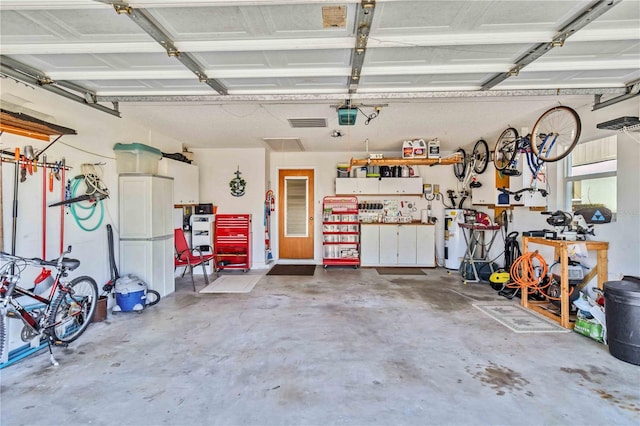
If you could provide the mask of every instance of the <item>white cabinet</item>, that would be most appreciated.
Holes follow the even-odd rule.
[[[379,252],[380,254],[379,245],[380,237],[379,232],[380,226],[376,225],[363,224],[360,226],[361,232],[360,238],[361,246],[361,266],[375,266],[379,265]]]
[[[423,193],[422,180],[420,177],[411,177],[409,178],[383,178],[379,180],[378,193],[383,195],[387,194],[410,195],[421,194]]]
[[[165,176],[169,176],[174,178],[174,199],[173,204],[199,204],[199,170],[197,166],[183,162],[166,158],[162,158],[158,165],[159,174]]]
[[[435,248],[435,226],[424,226],[416,226],[416,263],[419,265],[434,267],[436,266]]]
[[[161,297],[163,297],[175,291],[174,268],[173,262],[174,244],[173,237],[161,239],[151,240],[120,240],[120,263],[119,271],[122,275],[127,274],[133,274],[137,276],[147,284],[149,288],[159,292]]]
[[[335,182],[337,195],[365,195],[369,194],[376,195],[391,195],[395,194],[402,195],[422,195],[422,179],[419,177],[411,177],[409,178],[336,178]]]
[[[120,266],[119,270],[122,275],[135,274],[151,288],[159,292],[162,297],[175,290],[173,271],[174,247],[173,204],[173,179],[169,177],[135,174],[120,174],[119,178]]]
[[[213,254],[213,247],[214,243],[213,239],[214,229],[215,215],[201,215],[195,214],[191,216],[192,236],[191,247],[200,249],[203,255]],[[214,272],[213,262],[207,262],[206,267],[207,273],[210,274]],[[194,274],[202,274],[202,268],[194,268]]]
[[[361,266],[410,266],[435,267],[435,227],[430,225],[396,224],[361,224]]]
[[[135,239],[144,239],[167,235],[173,235],[173,179],[159,176],[135,174],[120,174],[119,179],[119,208],[120,238]]]
[[[339,195],[373,194],[378,193],[378,178],[336,178],[336,194]]]

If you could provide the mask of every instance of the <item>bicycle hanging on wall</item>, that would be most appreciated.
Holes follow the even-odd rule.
[[[527,166],[531,174],[531,180],[528,187],[520,191],[540,191],[545,197],[548,192],[544,167],[546,162],[555,162],[569,155],[577,144],[581,131],[581,121],[576,111],[566,106],[556,106],[543,113],[535,123],[530,134],[521,137],[515,128],[509,127],[502,132],[495,145],[493,161],[497,170],[503,174],[509,176],[520,175],[519,164],[520,153],[525,156]],[[539,182],[545,183],[545,188],[537,188]]]
[[[459,183],[458,193],[461,197],[458,208],[462,208],[463,203],[470,193],[470,189],[480,187],[481,183],[477,180],[477,176],[483,173],[487,168],[490,155],[487,142],[483,139],[479,139],[474,145],[471,154],[466,154],[465,149],[459,148],[456,152],[462,156],[462,162],[453,164],[454,173]],[[454,196],[453,191],[447,191],[452,203],[452,207],[455,208]]]

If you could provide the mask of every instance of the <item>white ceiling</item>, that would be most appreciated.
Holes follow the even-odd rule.
[[[365,138],[370,140],[370,150],[396,149],[405,138],[439,138],[447,146],[466,145],[481,137],[492,141],[506,125],[525,126],[548,107],[559,102],[576,107],[592,103],[594,93],[616,96],[640,79],[640,1],[603,1],[379,1],[369,10],[360,1],[215,0],[102,2],[86,0],[0,0],[0,54],[34,69],[71,93],[84,96],[83,91],[110,109],[115,100],[122,115],[145,123],[193,147],[266,146],[262,138],[299,138],[304,151],[363,151]],[[162,47],[139,25],[140,19],[117,13],[107,2],[125,4],[153,20],[184,58],[190,58],[207,77],[228,91],[220,95]],[[483,89],[483,84],[512,70],[519,60],[538,45],[546,46],[561,34],[560,30],[593,6],[607,11],[573,33],[564,42],[496,85]],[[362,69],[353,69],[359,57],[355,52],[363,9],[372,11]],[[349,100],[363,106],[354,126],[338,126],[335,107]],[[344,26],[323,27],[323,9],[342,6],[346,13]],[[291,128],[288,118],[327,118],[327,128]],[[383,103],[380,115],[365,126],[366,116]],[[333,129],[341,129],[343,138],[330,138]],[[350,86],[350,75],[359,74],[356,86]]]

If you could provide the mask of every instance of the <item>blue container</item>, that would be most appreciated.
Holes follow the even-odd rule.
[[[143,310],[146,304],[146,300],[145,289],[140,291],[127,293],[116,293],[116,303],[119,311],[126,312]]]

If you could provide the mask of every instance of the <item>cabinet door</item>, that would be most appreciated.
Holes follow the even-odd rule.
[[[379,178],[356,178],[358,187],[357,190],[358,194],[379,194]]]
[[[398,263],[398,225],[379,225],[379,253],[380,265],[386,266],[397,265]]]
[[[435,226],[427,225],[416,225],[417,255],[417,265],[419,266],[436,267],[435,256]]]
[[[162,158],[159,164],[158,170],[160,175],[173,177],[175,182],[174,199],[173,204],[199,204],[199,170],[197,166],[190,164],[166,158]]]
[[[379,181],[379,194],[397,194],[401,195],[422,194],[422,179],[419,177],[410,177],[406,178],[384,178]]]
[[[173,234],[173,211],[172,207],[173,189],[173,179],[147,175],[120,175],[119,181],[120,238],[149,238]]]
[[[356,178],[336,178],[335,183],[335,193],[338,195],[354,195],[358,193],[358,187]]]
[[[398,265],[411,265],[415,266],[417,262],[416,228],[416,225],[398,225]]]
[[[379,255],[380,251],[379,242],[379,225],[361,224],[361,266],[376,266],[380,264]]]

